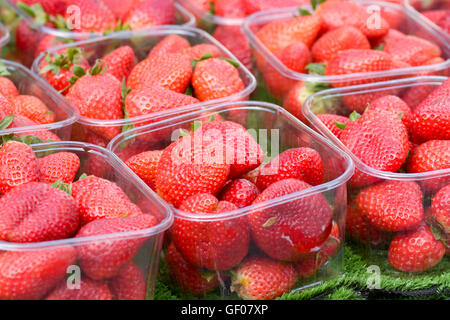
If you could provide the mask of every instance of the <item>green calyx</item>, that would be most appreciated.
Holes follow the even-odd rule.
[[[26,14],[30,16],[33,20],[34,27],[37,27],[45,25],[46,23],[50,21],[49,16],[44,10],[41,4],[37,3],[30,6],[29,6],[22,2],[18,2],[17,7],[23,10]]]
[[[358,120],[361,116],[361,114],[357,113],[359,112],[353,111],[349,116],[350,121],[353,121],[351,122]]]
[[[14,115],[8,115],[10,116],[5,116],[0,122],[0,130],[4,130],[8,128],[10,126],[14,119]]]
[[[128,111],[127,111],[125,102],[127,95],[131,92],[131,88],[128,88],[126,85],[126,81],[125,76],[122,81],[121,93],[122,101],[122,106],[124,114],[124,119],[128,119],[129,117]],[[133,129],[134,126],[130,123],[128,123],[122,127],[122,132],[125,132],[129,130]]]
[[[209,12],[213,15],[215,15],[216,11],[215,10],[215,3],[214,1],[210,1],[210,8]]]
[[[298,14],[294,14],[294,17],[299,17],[311,15],[311,12],[305,9],[299,7],[298,9],[297,7]]]
[[[346,124],[339,122],[335,120],[334,122],[336,126],[340,129],[344,130],[346,128]]]
[[[194,69],[199,61],[203,61],[214,57],[212,55],[211,53],[207,53],[200,58],[201,59],[196,59],[192,60],[192,66]],[[219,57],[216,59],[220,59],[225,61],[231,64],[233,67],[238,68],[240,67],[240,64],[237,62],[231,59],[223,57]]]
[[[94,76],[102,73],[106,73],[107,69],[107,65],[101,59],[97,59],[95,62],[94,66],[89,69],[88,73],[89,75]]]
[[[325,2],[327,0],[311,0],[311,5],[314,11],[315,10],[316,10],[317,7],[321,4]]]
[[[8,70],[6,66],[5,66],[3,62],[0,62],[0,76],[10,76],[11,74]]]
[[[310,63],[305,67],[309,72],[309,74],[316,75],[325,75],[325,70],[327,66],[327,64],[325,63]]]
[[[52,72],[53,74],[57,75],[62,71],[60,69],[69,70],[72,65],[74,66],[74,73],[78,76],[82,76],[81,73],[85,70],[78,66],[74,65],[82,61],[82,53],[81,49],[77,48],[68,48],[64,53],[58,54],[52,53],[48,53],[45,58],[47,65],[41,69],[40,74],[44,74],[48,72]]]
[[[130,25],[128,24],[124,24],[120,18],[118,22],[116,25],[113,29],[109,27],[104,33],[104,35],[107,35],[116,32],[124,31],[128,31],[132,30]]]
[[[72,195],[72,184],[62,182],[61,180],[57,180],[50,186],[56,189],[58,189],[67,193],[70,195]]]

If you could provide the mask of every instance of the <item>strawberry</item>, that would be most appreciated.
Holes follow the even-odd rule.
[[[192,76],[192,85],[196,97],[201,101],[208,101],[231,96],[245,90],[245,85],[240,76],[237,68],[227,61],[217,58],[209,58],[211,59],[202,60],[196,63]]]
[[[412,111],[427,98],[428,95],[433,92],[436,88],[436,86],[432,85],[428,85],[422,84],[424,85],[413,86],[405,89],[401,96],[402,100],[404,100],[410,107]]]
[[[396,66],[395,65],[393,58],[385,52],[373,50],[351,49],[342,51],[329,61],[325,71],[325,76],[340,75],[346,75],[356,73],[362,73],[384,71],[392,69]],[[377,81],[382,81],[389,80],[387,77],[383,78],[380,77],[375,79],[366,79],[343,82],[336,82],[332,83],[333,87],[351,86],[360,84],[371,83]]]
[[[231,181],[225,185],[221,191],[219,199],[222,201],[227,201],[232,203],[238,207],[238,208],[242,208],[251,205],[252,203],[260,193],[256,185],[248,180],[244,179],[237,179]]]
[[[412,112],[410,108],[403,100],[396,96],[392,95],[388,95],[381,97],[374,100],[368,105],[368,107],[379,112],[390,112],[399,117],[400,117],[406,128],[410,130],[412,118]]]
[[[112,294],[113,300],[145,300],[146,294],[146,282],[143,274],[140,268],[136,266],[132,261],[124,267],[122,267],[117,276],[109,280],[108,284]]]
[[[321,194],[314,195],[293,200],[287,204],[283,204],[273,207],[257,207],[247,216],[252,232],[252,237],[257,246],[272,258],[285,261],[296,261],[300,258],[302,254],[308,253],[314,248],[318,247],[327,239],[331,229],[332,212],[326,198]],[[268,187],[257,197],[253,203],[255,205],[312,187],[305,182],[292,178],[275,182]]]
[[[264,190],[272,184],[283,179],[293,178],[305,181],[307,183],[313,185],[317,185],[322,183],[324,173],[322,160],[320,155],[316,150],[305,147],[301,147],[299,148],[292,148],[283,152],[276,157],[269,163],[263,166],[257,179],[256,184],[260,190]]]
[[[73,199],[66,193],[43,183],[32,182],[16,187],[0,199],[0,206],[1,210],[0,221],[0,239],[5,241],[18,242],[34,242],[47,241],[68,238],[72,236],[77,230],[79,226],[79,212]]]
[[[446,33],[450,34],[450,10],[432,10],[430,11],[422,12],[423,17],[424,16],[446,32]]]
[[[104,32],[108,30],[114,30],[117,21],[116,20],[113,13],[102,2],[93,0],[71,0],[71,6],[77,6],[82,14],[80,15],[79,20],[79,24],[74,23],[72,31],[77,32],[96,32],[100,33]],[[66,21],[73,21],[73,12],[69,11],[65,15]]]
[[[80,180],[72,184],[72,194],[80,211],[81,219],[81,225],[84,225],[92,221],[99,219],[107,219],[123,217],[130,217],[140,215],[141,213],[140,209],[130,201],[128,197],[121,188],[114,183],[108,180],[94,176],[89,176]]]
[[[40,124],[45,124],[55,122],[56,118],[54,113],[38,98],[34,96],[28,95],[19,95],[10,99],[10,100],[14,115],[15,114],[19,114],[25,116],[30,119]]]
[[[301,81],[297,81],[291,88],[287,93],[284,100],[284,105],[283,105],[285,109],[303,122],[308,123],[302,112],[302,106],[308,97],[315,93],[315,89],[307,83]]]
[[[379,229],[374,226],[369,222],[367,220],[358,209],[355,200],[348,204],[346,219],[346,231],[349,236],[356,241],[372,248],[377,248],[382,249],[387,247],[393,235],[389,232],[383,231]]]
[[[343,131],[342,126],[350,125],[351,121],[348,117],[332,114],[318,114],[317,117],[339,140]]]
[[[50,131],[46,130],[42,130],[38,131],[28,132],[15,133],[15,135],[19,137],[23,137],[31,135],[36,137],[44,141],[45,142],[56,141],[60,141],[60,139],[57,135]],[[39,125],[39,124],[22,115],[15,115],[13,120],[11,124],[10,123],[10,128],[17,128],[29,126],[35,126]]]
[[[225,220],[209,221],[189,220],[181,218],[176,219],[172,228],[172,235],[174,243],[186,261],[197,267],[202,267],[211,270],[228,270],[238,265],[247,254],[249,249],[250,239],[249,227],[245,218],[241,217]],[[203,193],[199,193],[184,200],[178,209],[185,212],[193,213],[207,218],[208,214],[218,214],[239,209],[233,204],[226,201],[219,201],[212,195]]]
[[[350,94],[342,96],[342,102],[345,108],[350,111],[355,111],[361,114],[365,112],[370,103],[375,100],[386,95],[393,94],[392,90],[382,90],[366,93]]]
[[[191,61],[194,60],[199,60],[206,55],[207,56],[215,57],[219,57],[223,54],[219,48],[213,44],[203,43],[204,44],[199,44],[183,50],[183,53],[188,56]]]
[[[412,121],[412,137],[415,142],[423,142],[429,140],[450,140],[450,103],[449,99],[450,89],[450,81],[448,79],[438,88],[434,91],[420,104],[415,108]]]
[[[401,168],[407,157],[409,149],[408,136],[407,130],[400,118],[390,113],[379,113],[375,110],[369,109],[358,119],[345,127],[341,135],[341,141],[349,150],[365,164],[375,169],[383,171],[395,172]],[[379,179],[357,170],[350,181],[350,185],[355,188],[365,186],[375,182]]]
[[[450,167],[450,140],[430,140],[418,146],[413,150],[408,158],[406,165],[407,171],[409,173],[418,173],[449,169]],[[434,194],[443,187],[450,183],[450,176],[443,175],[442,177],[428,178],[428,179],[419,181],[419,182],[425,193]]]
[[[101,59],[106,68],[106,72],[113,75],[120,81],[127,78],[134,67],[136,63],[136,58],[134,52],[132,48],[128,46],[122,46],[112,51]]]
[[[44,300],[112,300],[112,296],[110,291],[106,282],[100,281],[95,281],[90,279],[86,277],[82,277],[79,284],[79,288],[70,288],[67,280],[61,281],[56,287]]]
[[[77,247],[78,259],[78,263],[84,273],[94,280],[102,280],[117,276],[123,267],[131,261],[141,246],[148,238],[138,237],[132,239],[112,240],[100,240],[90,244],[82,245]],[[96,220],[87,224],[80,229],[75,238],[78,238],[122,232],[128,232],[141,230],[155,226],[157,222],[153,215],[147,214],[142,214],[138,216]]]
[[[305,68],[311,61],[311,56],[308,47],[302,42],[296,42],[276,52],[275,55],[281,63],[285,65],[289,70],[300,73],[305,73]],[[280,99],[289,91],[291,87],[295,85],[296,81],[285,76],[272,66],[270,64],[264,71],[264,76],[263,76],[265,84],[273,96]]]
[[[137,1],[135,0],[102,0],[102,1],[109,9],[114,15],[116,19],[123,21],[126,16],[131,9],[136,5]]]
[[[129,12],[124,19],[124,24],[129,26],[133,30],[137,30],[159,25],[167,25],[174,24],[175,20],[175,6],[173,0],[144,0],[136,3]]]
[[[292,265],[283,263],[269,258],[257,256],[253,256],[247,258],[236,270],[232,280],[231,288],[232,292],[236,292],[238,296],[244,299],[261,300],[272,300],[290,291],[295,284],[298,276],[296,271]]]
[[[34,300],[43,298],[57,283],[63,279],[69,266],[74,264],[76,259],[76,252],[74,248],[69,246],[62,246],[62,247],[51,249],[42,249],[34,251],[10,251],[0,254],[0,299],[5,300]]]
[[[214,0],[214,2],[215,14],[222,17],[231,18],[245,18],[246,16],[246,10],[242,0]]]
[[[4,194],[16,187],[29,182],[38,182],[40,179],[40,174],[37,159],[31,147],[23,143],[14,141],[7,141],[0,149],[0,193]]]
[[[209,193],[214,195],[218,193],[226,181],[230,171],[230,166],[224,163],[223,159],[216,159],[215,152],[218,148],[223,148],[221,141],[207,140],[208,136],[204,136],[192,135],[185,136],[171,144],[164,150],[158,165],[156,180],[156,188],[157,192],[162,198],[176,207],[180,205],[182,201],[193,195],[200,193]]]
[[[397,233],[391,242],[388,253],[389,262],[391,266],[398,270],[406,272],[421,272],[430,269],[440,262],[445,253],[445,246],[438,240],[436,240],[428,225],[422,224],[414,229],[407,231]]]
[[[223,150],[223,159],[230,167],[229,178],[234,178],[239,177],[243,174],[254,169],[260,165],[264,159],[264,152],[255,139],[242,125],[231,121],[221,121],[217,120],[203,124],[201,128],[204,135],[210,135],[212,139],[222,137],[222,145],[218,146]]]
[[[17,96],[19,94],[17,89],[14,83],[9,79],[5,77],[1,76],[0,77],[0,94],[7,98],[9,98]]]
[[[32,29],[29,25],[28,21],[22,20],[17,26],[15,34],[15,44],[18,51],[22,53],[22,63],[26,66],[31,66],[32,63],[35,56],[35,52],[41,35],[38,30]]]
[[[72,183],[80,166],[80,160],[76,154],[71,152],[60,152],[51,154],[42,158],[38,159],[38,162],[41,174],[41,181],[47,183],[51,184],[58,180],[65,183]]]
[[[450,185],[443,188],[438,192],[437,192],[432,201],[431,207],[432,215],[433,220],[441,227],[445,234],[450,234]]]
[[[156,45],[152,49],[149,54],[149,58],[153,56],[160,55],[164,55],[174,53],[182,53],[186,50],[189,50],[191,47],[189,41],[182,37],[173,33],[172,35],[167,36]]]
[[[151,188],[155,191],[155,183],[158,165],[160,159],[163,152],[162,150],[156,150],[154,151],[147,151],[133,156],[128,159],[125,163],[129,166],[131,170],[135,173]]]
[[[415,182],[409,181],[394,181],[386,180],[378,184],[373,185],[361,190],[356,198],[356,205],[363,217],[376,227],[385,231],[399,231],[411,229],[417,225],[423,220],[424,212],[422,203],[423,195],[419,185]]]
[[[80,78],[69,90],[66,97],[78,110],[81,116],[92,119],[105,120],[115,120],[122,119],[124,116],[122,105],[121,88],[121,84],[119,80],[110,74],[106,73],[91,75],[86,75]],[[106,139],[110,140],[120,133],[120,127],[103,127],[97,126],[89,128],[93,131]]]
[[[424,39],[413,36],[406,36],[404,37],[398,38],[394,41],[389,41],[385,46],[383,50],[392,56],[396,60],[403,61],[413,66],[418,66],[422,65],[429,60],[436,57],[440,57],[442,52],[438,46]]]
[[[248,41],[244,35],[241,31],[239,26],[223,25],[218,25],[213,33],[213,37],[224,45],[247,69],[252,70],[252,60],[251,56],[250,45]],[[200,55],[196,60],[201,58]]]
[[[395,29],[391,28],[386,35],[383,36],[378,38],[372,39],[372,44],[373,48],[383,48],[383,50],[388,43],[396,41],[406,36],[405,34]]]
[[[13,113],[14,112],[11,104],[7,98],[1,94],[0,95],[0,120],[9,115],[12,115]]]
[[[311,49],[312,57],[315,62],[325,62],[334,58],[335,55],[342,51],[350,49],[371,49],[371,46],[365,35],[358,29],[352,26],[342,26],[342,27],[332,30],[326,33],[319,39],[315,42]]]
[[[365,7],[355,2],[344,0],[340,0],[338,1],[327,1],[321,4],[316,11],[316,12],[320,17],[322,21],[322,28],[328,31],[336,29],[345,26],[351,26],[359,29],[366,37],[371,38],[381,37],[389,31],[389,24],[382,17],[378,16],[376,22],[367,11]]]
[[[305,278],[309,277],[313,275],[338,251],[340,244],[340,240],[339,227],[334,221],[333,224],[332,229],[328,238],[322,245],[317,252],[310,253],[300,259],[294,266],[300,278]]]
[[[133,90],[149,86],[159,86],[180,93],[184,93],[188,87],[192,74],[192,65],[188,56],[178,53],[172,53],[174,54],[158,55],[152,56],[142,61],[135,66],[131,72],[127,81],[127,86]]]
[[[244,6],[245,4],[246,11],[248,15],[252,14],[256,12],[269,10],[274,9],[291,7],[300,6],[305,6],[310,5],[310,0],[243,0]]]
[[[35,51],[34,56],[36,58],[42,53],[46,52],[51,48],[55,46],[64,45],[65,43],[59,40],[56,36],[52,35],[45,35],[40,39],[38,43]]]
[[[203,294],[215,290],[219,285],[219,281],[217,275],[211,272],[207,274],[203,272],[200,268],[197,268],[186,262],[186,261],[177,249],[173,243],[171,243],[168,248],[166,258],[166,260],[171,278],[183,291],[197,295]]]

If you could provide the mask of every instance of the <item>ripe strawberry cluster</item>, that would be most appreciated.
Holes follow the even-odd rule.
[[[108,180],[92,175],[82,175],[76,180],[77,172],[90,172],[90,161],[82,162],[76,153],[68,152],[56,152],[38,158],[31,147],[19,141],[7,141],[0,148],[0,240],[18,244],[32,244],[71,238],[78,240],[87,237],[98,239],[78,243],[74,241],[23,250],[9,250],[0,254],[0,300],[42,299],[57,300],[106,300],[117,299],[121,300],[144,299],[146,295],[146,282],[141,270],[132,261],[140,248],[146,241],[146,237],[138,237],[122,240],[115,238],[101,239],[101,235],[142,230],[157,225],[158,219],[152,214],[142,211],[119,186]],[[65,278],[72,267],[81,269],[81,279],[73,279],[74,283]]]
[[[136,64],[136,54],[130,46],[121,46],[95,61],[95,65],[89,68],[89,62],[84,58],[82,50],[75,48],[63,49],[57,54],[50,53],[40,66],[42,76],[56,89],[62,92],[65,96],[78,110],[82,117],[95,120],[124,120],[123,125],[109,126],[88,126],[76,133],[76,140],[93,142],[104,146],[126,127],[148,124],[150,120],[143,123],[132,119],[185,106],[192,106],[198,103],[228,97],[243,91],[246,86],[239,73],[239,64],[226,58],[217,46],[207,43],[192,45],[183,37],[174,34],[166,37],[153,47],[145,58]]]
[[[37,97],[32,95],[20,94],[13,81],[8,78],[10,74],[4,65],[0,65],[0,130],[40,125],[41,124],[48,124],[57,121],[57,115],[45,105],[43,101]],[[35,142],[37,137],[41,142],[52,141],[57,141],[61,140],[58,136],[50,131],[43,130],[41,131],[16,133],[16,138],[24,139],[28,136],[33,136]]]
[[[278,68],[268,63],[258,50],[254,52],[255,61],[264,81],[266,87],[273,97],[284,102],[284,107],[293,114],[301,118],[301,106],[308,96],[326,86],[341,87],[395,79],[387,72],[396,69],[442,64],[444,60],[439,45],[416,35],[409,35],[399,31],[407,20],[404,12],[388,7],[381,7],[379,23],[371,25],[371,16],[366,7],[350,0],[332,0],[323,3],[317,7],[313,13],[302,11],[300,16],[268,22],[255,31],[255,36],[267,50],[271,52],[283,65],[293,72],[309,75],[346,76],[371,72],[386,72],[385,76],[348,79],[334,79],[328,83],[316,84],[299,81],[282,74]]]
[[[427,270],[438,264],[449,250],[450,230],[450,176],[444,174],[420,179],[418,175],[433,171],[438,172],[450,169],[450,105],[448,101],[450,94],[450,79],[437,86],[412,86],[404,90],[396,89],[390,92],[382,91],[344,97],[342,102],[350,116],[327,114],[318,115],[319,120],[363,163],[369,167],[381,171],[407,173],[411,178],[400,180],[385,178],[366,170],[357,170],[349,182],[350,194],[346,228],[349,235],[356,240],[372,248],[388,248],[388,258],[391,266],[399,270],[409,272],[419,272]],[[363,112],[361,116],[357,111]]]
[[[440,28],[445,32],[450,35],[450,5],[448,1],[442,0],[436,0],[429,3],[423,3],[417,0],[408,0],[410,5],[415,9],[421,12],[421,14],[432,22]]]
[[[173,280],[182,290],[197,295],[212,291],[227,282],[228,289],[245,299],[273,299],[295,287],[297,280],[311,276],[333,256],[337,253],[342,241],[338,226],[333,220],[333,210],[324,195],[320,193],[297,199],[293,199],[274,205],[266,205],[272,200],[324,183],[324,171],[322,158],[318,151],[308,147],[298,147],[285,150],[264,164],[265,154],[261,147],[245,128],[236,122],[224,120],[219,114],[207,120],[195,122],[191,130],[183,130],[180,138],[162,149],[140,152],[126,159],[126,164],[161,197],[176,208],[175,222],[170,231],[166,262]]]
[[[90,32],[103,33],[114,32],[124,30],[137,30],[160,25],[170,25],[176,23],[176,12],[174,0],[127,0],[123,1],[109,0],[13,0],[16,4],[34,19],[36,24],[64,31],[90,33]],[[37,56],[51,47],[62,43],[61,39],[52,34],[45,34],[30,27],[29,21],[23,20],[19,23],[16,32],[16,47],[25,57],[32,58]]]

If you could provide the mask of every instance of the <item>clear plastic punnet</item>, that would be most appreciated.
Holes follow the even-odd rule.
[[[391,22],[391,28],[399,31],[407,35],[412,35],[423,38],[440,47],[442,59],[435,64],[407,67],[401,66],[387,71],[363,72],[340,75],[320,75],[316,72],[304,73],[295,72],[282,63],[257,37],[258,30],[269,23],[280,20],[291,18],[299,15],[298,7],[279,9],[256,13],[246,18],[242,26],[242,31],[248,39],[251,45],[253,62],[257,69],[257,76],[259,87],[255,94],[257,99],[281,102],[285,108],[290,93],[292,98],[297,97],[298,103],[303,102],[310,94],[328,87],[340,87],[366,83],[370,83],[423,75],[447,75],[450,64],[450,50],[447,42],[440,37],[423,19],[418,19],[403,7],[393,3],[356,1],[367,8],[379,8],[382,17]],[[307,83],[306,90],[301,90],[299,82]],[[281,88],[281,84],[286,84],[286,88]],[[311,10],[310,6],[302,9]],[[296,114],[291,109],[287,108],[290,112]],[[296,96],[295,88],[299,89]]]
[[[12,124],[5,129],[0,130],[0,136],[12,134],[19,136],[35,135],[35,136],[52,140],[69,140],[71,135],[72,127],[78,118],[78,114],[72,106],[55,90],[51,86],[38,76],[23,66],[17,63],[5,60],[0,60],[9,75],[4,76],[13,82],[17,90],[19,95],[33,96],[39,99],[55,116],[55,122],[46,124],[36,124],[30,125],[30,120],[26,121],[21,120],[16,122],[17,125]]]
[[[249,205],[220,213],[201,214],[195,209],[188,212],[178,205],[172,206],[175,216],[174,226],[170,229],[164,261],[170,276],[169,284],[184,292],[187,297],[219,298],[272,299],[292,290],[299,290],[338,276],[343,272],[343,252],[344,226],[347,197],[346,183],[353,174],[354,168],[351,159],[279,106],[262,102],[241,101],[216,105],[201,111],[191,113],[132,130],[113,139],[107,148],[124,160],[147,151],[164,149],[179,137],[179,132],[188,132],[194,128],[194,136],[199,123],[215,122],[230,125],[232,121],[240,125],[251,134],[265,153],[265,163],[272,159],[276,164],[277,155],[289,152],[312,152],[320,156],[323,166],[323,179],[305,188],[264,198],[283,184],[304,184],[304,180],[294,179],[281,180],[269,186]],[[253,291],[258,285],[256,279],[245,281],[239,275],[256,260],[255,264],[270,265],[275,268],[274,279],[282,278],[282,282],[260,296]],[[314,248],[295,225],[301,228],[315,225],[322,235]],[[248,185],[252,180],[257,185],[266,177],[276,175],[278,171],[266,171],[262,169],[254,176],[251,171],[241,177]],[[218,207],[226,203],[223,189],[216,195],[220,201]],[[293,244],[302,254],[288,252]],[[160,190],[158,194],[165,200],[168,194]],[[303,223],[294,223],[301,215]],[[267,274],[259,279],[272,279]],[[286,217],[285,223],[280,221]]]
[[[7,44],[10,38],[10,36],[9,32],[5,27],[4,25],[0,24],[0,48],[1,48]]]
[[[236,61],[238,61],[229,51],[210,35],[204,31],[196,28],[171,26],[165,26],[161,27],[156,27],[148,31],[132,32],[123,32],[103,37],[70,44],[63,46],[52,48],[49,52],[51,53],[70,48],[78,47],[82,49],[84,56],[88,58],[89,63],[92,65],[95,60],[122,46],[127,45],[133,49],[137,58],[138,62],[146,58],[151,49],[161,40],[170,35],[177,35],[184,38],[189,41],[191,45],[204,44],[208,44],[215,45],[220,51],[223,57]],[[245,86],[243,90],[230,96],[212,100],[197,103],[177,108],[169,109],[131,118],[116,120],[96,120],[81,116],[77,123],[77,127],[89,128],[102,127],[123,128],[131,126],[138,126],[157,121],[177,115],[198,110],[212,104],[230,101],[238,101],[247,99],[256,87],[256,79],[243,65],[239,63],[238,70],[240,76]],[[40,55],[33,64],[33,71],[38,74],[45,59],[45,55]],[[73,138],[77,140],[84,139],[81,137],[73,134]]]
[[[73,188],[69,188],[71,195],[75,189],[75,185],[79,179],[90,179],[92,175],[111,181],[123,191],[122,197],[127,197],[135,210],[136,216],[116,218],[111,217],[93,221],[81,226],[74,237],[48,241],[34,242],[20,242],[0,241],[0,276],[3,287],[0,299],[13,300],[104,300],[153,299],[154,291],[164,234],[173,222],[173,213],[165,204],[112,153],[101,147],[84,143],[63,141],[32,145],[38,159],[57,153],[74,153],[80,160],[80,169],[75,178]],[[43,183],[31,182],[15,188],[25,187],[33,192],[33,187],[50,192],[54,189]],[[16,189],[12,189],[8,200],[3,196],[2,201],[15,201],[12,196]],[[44,199],[37,205],[42,206],[53,199]],[[130,228],[131,222],[132,218],[136,227]],[[26,196],[22,196],[21,201],[26,201]],[[104,210],[110,205],[105,203]],[[92,224],[98,223],[95,229]],[[58,197],[63,192],[59,190]]]
[[[24,10],[17,6],[15,2],[11,0],[5,0],[6,2],[13,10],[26,24],[30,29],[34,30],[34,38],[41,40],[45,37],[52,38],[52,43],[63,42],[70,42],[86,40],[92,38],[101,37],[105,35],[105,33],[91,32],[77,32],[58,29],[47,25],[37,25],[32,17],[28,14]],[[190,26],[195,26],[195,17],[180,5],[175,2],[175,25]],[[22,63],[29,67],[33,61],[39,54],[39,43],[37,42],[35,47],[31,47],[27,48],[26,52],[22,52],[18,47],[17,53],[21,59]],[[151,27],[143,29],[144,30],[153,29]],[[113,33],[122,32],[120,31],[115,31]]]
[[[433,160],[433,148],[445,145],[449,140],[430,140],[423,142],[415,142],[410,139],[405,161],[396,172],[382,171],[366,163],[376,158],[361,160],[361,148],[352,143],[352,150],[358,152],[359,157],[346,146],[352,138],[349,134],[343,135],[348,125],[358,117],[352,119],[351,114],[356,115],[355,102],[362,108],[361,113],[369,111],[373,108],[389,108],[388,102],[383,106],[372,101],[390,96],[389,101],[397,105],[399,97],[413,110],[418,107],[425,98],[439,87],[448,78],[433,76],[397,80],[322,91],[308,98],[303,106],[304,115],[314,129],[321,133],[336,146],[351,157],[355,164],[355,174],[348,184],[348,206],[346,226],[346,235],[357,245],[368,265],[379,265],[383,274],[402,278],[413,277],[417,274],[435,276],[448,274],[449,268],[448,248],[445,244],[449,238],[448,230],[437,215],[438,193],[445,195],[445,186],[450,184],[450,168],[448,164],[450,148],[443,147],[435,154],[437,159]],[[422,163],[433,163],[434,167],[439,166],[433,171],[419,170],[415,169]],[[368,130],[360,133],[360,139],[365,139],[373,134]],[[374,150],[383,150],[374,137],[372,143]],[[386,134],[385,145],[395,136]],[[405,243],[410,243],[410,249],[404,251],[400,247],[409,248]],[[393,143],[392,148],[383,152],[396,150]],[[434,119],[434,115],[430,114],[428,119]],[[397,209],[402,207],[400,217]],[[344,116],[337,119],[333,115]],[[386,223],[391,218],[392,224]],[[353,136],[358,139],[354,130]],[[370,151],[367,145],[366,154]],[[385,155],[386,159],[391,156]]]

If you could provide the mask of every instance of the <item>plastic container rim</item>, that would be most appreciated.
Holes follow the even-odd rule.
[[[354,163],[350,157],[325,138],[305,125],[299,120],[281,107],[277,105],[265,102],[255,101],[238,101],[218,104],[205,109],[147,125],[130,130],[117,136],[111,140],[107,147],[113,153],[117,146],[127,139],[135,137],[140,134],[135,132],[145,130],[145,133],[161,130],[181,123],[194,121],[202,117],[206,111],[211,113],[225,111],[232,107],[241,106],[247,110],[250,105],[252,110],[263,110],[279,114],[296,125],[297,129],[308,133],[318,142],[323,146],[330,149],[345,161],[345,170],[341,175],[334,179],[325,183],[300,191],[260,203],[224,213],[203,215],[201,216],[179,210],[171,206],[175,213],[175,217],[188,220],[203,222],[228,220],[247,215],[252,211],[265,209],[288,202],[292,200],[303,198],[335,189],[343,185],[350,179],[354,172]]]
[[[191,27],[169,26],[159,26],[149,30],[127,31],[117,33],[102,37],[95,38],[70,44],[52,47],[48,52],[54,52],[58,50],[73,47],[82,46],[115,39],[124,40],[139,37],[158,37],[162,35],[166,35],[175,34],[183,36],[200,37],[204,38],[208,41],[207,43],[215,45],[229,58],[240,63],[239,69],[245,74],[249,81],[244,90],[227,97],[198,103],[180,107],[139,116],[126,119],[110,120],[98,120],[80,116],[77,122],[85,125],[110,127],[108,126],[122,126],[131,122],[136,123],[143,122],[169,116],[193,109],[201,108],[207,106],[232,100],[238,100],[249,95],[255,90],[257,81],[253,74],[227,49],[219,42],[209,34],[203,30]],[[35,74],[39,74],[40,65],[45,56],[42,52],[33,62],[32,70]],[[69,101],[66,102],[76,109]]]
[[[51,249],[63,246],[72,245],[74,246],[85,245],[101,241],[133,239],[140,238],[147,238],[161,233],[165,231],[172,225],[174,218],[169,206],[163,201],[141,180],[114,154],[105,148],[96,145],[80,142],[63,141],[59,142],[44,143],[32,145],[34,151],[53,151],[64,150],[81,151],[100,154],[106,156],[107,160],[115,170],[119,170],[125,177],[135,185],[137,189],[148,197],[152,197],[156,199],[158,203],[165,212],[165,218],[153,227],[135,231],[111,233],[112,234],[97,235],[77,238],[73,237],[72,238],[31,243],[18,243],[14,242],[0,241],[0,250],[11,251],[27,251]]]
[[[398,80],[394,80],[372,84],[367,84],[343,88],[329,89],[316,93],[308,98],[302,106],[302,112],[315,129],[321,133],[335,145],[344,152],[349,155],[355,164],[356,169],[372,176],[384,179],[392,180],[411,181],[424,180],[432,178],[437,178],[450,175],[450,169],[445,169],[419,173],[401,173],[382,171],[371,167],[365,164],[348,149],[316,116],[311,110],[310,105],[317,99],[323,99],[334,96],[339,96],[343,94],[355,92],[357,94],[372,92],[376,89],[389,89],[405,87],[413,87],[406,85],[419,81],[425,82],[424,84],[440,84],[449,78],[438,76],[429,76],[427,77],[418,77]],[[362,91],[366,89],[368,91]]]
[[[220,25],[239,26],[244,22],[245,18],[228,18],[219,16],[207,11],[200,9],[191,3],[190,0],[178,0],[178,3],[188,11],[195,16],[200,17],[200,20],[204,20],[208,22]]]
[[[10,39],[10,34],[8,30],[4,25],[0,23],[0,50],[3,46],[7,45]]]

